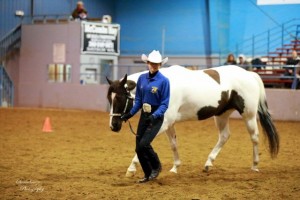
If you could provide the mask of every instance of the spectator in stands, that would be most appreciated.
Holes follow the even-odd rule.
[[[77,6],[72,13],[73,20],[74,19],[85,20],[87,17],[87,12],[85,8],[84,7],[84,3],[82,1],[78,1],[77,4]]]
[[[226,65],[236,65],[237,64],[235,60],[235,58],[233,54],[229,54],[227,57],[227,59],[225,63],[223,64]]]
[[[292,52],[292,57],[288,58],[287,63],[285,64],[290,65],[297,65],[299,63],[300,59],[300,58],[297,54],[297,52],[298,51],[294,50]]]
[[[252,68],[250,63],[246,60],[246,57],[242,54],[241,53],[238,57],[239,61],[239,64],[238,65],[243,68],[247,70],[251,70],[251,68]]]
[[[265,68],[265,63],[263,62],[262,61],[260,58],[256,58],[252,60],[251,63],[253,68],[258,69]]]
[[[294,74],[295,67],[294,69],[294,67],[295,65],[300,64],[300,58],[297,54],[297,52],[298,51],[294,50],[292,52],[292,57],[288,58],[286,64],[287,65],[293,65],[293,67],[289,68],[286,68],[285,74],[286,76],[290,76]],[[297,73],[298,74],[299,74],[298,70]]]

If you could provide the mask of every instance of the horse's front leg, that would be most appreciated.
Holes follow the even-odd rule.
[[[177,173],[177,170],[181,163],[181,160],[180,162],[177,146],[176,134],[175,130],[174,125],[170,126],[166,131],[166,133],[168,137],[171,147],[172,150],[174,155],[174,164],[171,170],[170,171],[170,172]]]
[[[135,158],[133,158],[131,163],[127,170],[126,175],[126,177],[133,177],[136,173],[136,167],[139,162],[137,155],[136,153],[134,157]]]

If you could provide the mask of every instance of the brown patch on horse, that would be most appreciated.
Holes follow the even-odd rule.
[[[207,74],[219,84],[220,84],[220,75],[219,74],[216,70],[210,69],[206,70],[203,70],[205,71],[203,72]]]
[[[226,112],[228,110],[234,109],[238,111],[241,115],[244,111],[245,106],[244,101],[244,99],[234,90],[232,90],[230,96],[229,95],[229,91],[223,91],[221,94],[221,98],[218,102],[218,107],[208,106],[202,107],[197,113],[198,118],[199,120],[203,120],[213,116],[219,116]]]

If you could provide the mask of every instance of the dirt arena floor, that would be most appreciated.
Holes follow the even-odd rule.
[[[116,199],[202,199],[296,199],[300,198],[300,122],[275,122],[281,137],[281,148],[277,159],[271,160],[267,150],[267,142],[261,133],[260,153],[261,159],[259,174],[250,170],[252,159],[252,144],[243,122],[239,120],[230,120],[232,136],[221,152],[209,174],[202,172],[203,166],[209,153],[216,142],[218,135],[212,119],[204,121],[178,123],[176,127],[182,164],[177,175],[169,172],[173,162],[172,153],[165,134],[160,135],[153,144],[161,159],[163,166],[163,171],[157,180],[144,184],[136,184],[137,179],[143,176],[140,166],[135,178],[126,178],[125,173],[134,154],[134,136],[130,133],[127,123],[119,133],[111,132],[108,125],[108,114],[101,112],[25,109],[0,109],[0,199]],[[45,117],[50,117],[53,130],[53,133],[43,133],[42,128]],[[136,127],[138,117],[134,117],[132,121],[134,127]]]

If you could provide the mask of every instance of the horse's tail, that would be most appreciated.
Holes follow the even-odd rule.
[[[279,145],[280,147],[279,140],[279,136],[276,128],[273,122],[270,114],[268,110],[268,106],[267,104],[265,90],[264,85],[261,79],[258,74],[254,73],[256,74],[254,75],[258,82],[260,90],[260,95],[258,109],[258,113],[261,125],[262,126],[264,135],[267,136],[269,144],[269,150],[272,158],[276,157],[279,151]]]

